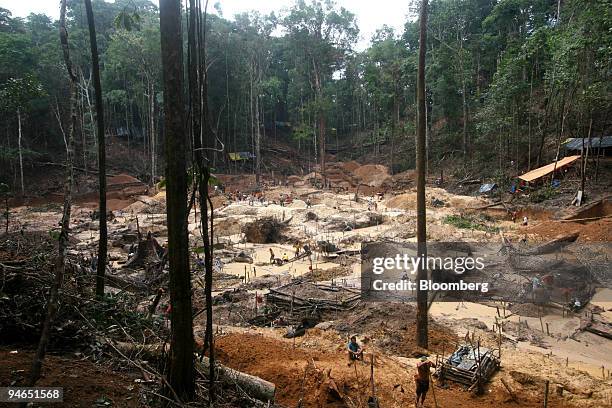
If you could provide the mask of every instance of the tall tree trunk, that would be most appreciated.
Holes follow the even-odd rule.
[[[157,164],[156,157],[156,141],[155,118],[155,100],[154,85],[153,81],[149,80],[149,85],[148,89],[149,97],[149,108],[150,134],[151,156],[151,185],[155,185],[156,169]]]
[[[90,96],[89,87],[92,79],[92,75],[90,72],[90,79],[86,81],[82,71],[81,72],[82,91],[84,92],[88,108],[88,112],[90,120],[91,131],[94,142],[97,146],[96,130],[94,124],[94,118],[93,109]],[[86,137],[83,131],[83,149],[84,161],[86,158]],[[83,110],[83,128],[85,121],[85,113]]]
[[[255,133],[254,135],[255,129],[254,120],[253,97],[254,92],[253,87],[253,73],[254,67],[252,62],[251,64],[250,76],[249,101],[250,120],[251,144],[251,150],[254,156],[255,154]],[[253,172],[254,174],[256,169],[258,157],[255,157],[255,160],[253,168]]]
[[[23,165],[22,142],[22,126],[20,109],[17,109],[18,127],[18,151],[19,159],[20,177],[21,191],[22,195],[25,195],[24,180],[23,169]]]
[[[569,104],[566,112],[565,108],[566,106],[566,94],[564,94],[563,101],[561,107],[561,117],[562,115],[559,133],[557,141],[556,156],[552,174],[551,175],[551,183],[553,179],[554,179],[560,154],[560,150],[562,142],[563,135],[565,130],[565,120],[568,114],[570,109]],[[573,94],[573,90],[570,95],[570,99]]]
[[[85,0],[85,4],[89,30],[91,52],[92,58],[92,70],[95,94],[98,152],[99,200],[99,238],[97,268],[96,291],[96,296],[101,298],[104,294],[104,278],[107,259],[107,226],[106,185],[106,169],[104,112],[100,76],[96,35],[94,18],[91,0]]]
[[[425,68],[427,25],[427,0],[422,0],[420,16],[419,47],[419,52],[417,82],[417,110],[418,114],[417,121],[416,156],[417,188],[417,237],[418,255],[426,258],[427,254],[426,231],[425,172],[426,162],[425,139],[426,135],[425,94]],[[428,292],[419,288],[417,292],[417,303],[416,334],[418,347],[428,348]],[[421,261],[417,273],[417,282],[427,280],[427,268]]]
[[[54,265],[55,278],[50,290],[46,313],[37,349],[32,365],[28,382],[28,386],[34,386],[39,379],[49,340],[51,328],[58,309],[59,291],[63,282],[66,254],[69,242],[68,238],[71,208],[73,176],[73,156],[74,134],[76,126],[76,109],[77,89],[76,85],[77,79],[70,59],[68,43],[68,35],[65,24],[66,0],[61,0],[59,34],[62,48],[64,61],[69,74],[70,82],[70,121],[65,171],[63,212],[61,221],[60,235],[58,241],[58,250]]]
[[[582,138],[583,148],[581,153],[582,157],[581,170],[581,186],[580,191],[582,191],[582,198],[581,203],[585,201],[585,192],[586,174],[589,156],[589,152],[591,147],[593,119],[591,115],[589,123],[588,138],[586,152],[584,150],[584,138]]]
[[[201,120],[195,121],[192,128],[197,134],[194,147],[196,170],[196,184],[198,192],[201,216],[200,221],[200,229],[203,241],[204,253],[205,281],[206,323],[204,346],[202,353],[202,359],[205,352],[209,352],[209,407],[215,404],[215,380],[216,380],[212,305],[213,245],[213,207],[209,196],[208,187],[211,176],[210,165],[215,139],[210,123],[207,100],[207,88],[206,59],[205,53],[200,51],[205,49],[207,5],[207,0],[202,12],[200,0],[190,0],[189,33],[189,41],[190,59],[188,63],[190,75],[190,98],[189,105],[200,111]],[[197,89],[197,93],[191,91]]]
[[[259,102],[259,91],[257,86],[256,90],[255,101],[255,108],[254,106],[255,114],[255,127],[256,125],[255,134],[255,144],[256,166],[256,182],[259,186],[261,175],[261,140],[260,125]],[[260,82],[258,75],[258,86]]]
[[[394,175],[394,167],[395,143],[396,135],[399,124],[399,104],[398,85],[397,74],[398,73],[394,72],[394,83],[395,87],[394,92],[394,105],[392,125],[391,140],[391,145],[390,164],[391,174]]]
[[[598,181],[599,171],[599,167],[601,152],[601,147],[603,136],[603,132],[600,134],[598,146],[596,164],[595,171],[595,175],[594,177],[596,183]]]
[[[87,153],[86,149],[87,143],[85,130],[85,117],[84,102],[83,93],[81,87],[81,92],[79,92],[79,103],[80,129],[81,137],[82,163],[84,170],[85,175],[89,174],[88,173]],[[82,72],[81,75],[82,78]]]
[[[326,143],[325,139],[326,135],[326,123],[325,114],[321,105],[323,102],[323,95],[321,77],[318,65],[313,57],[313,67],[315,82],[315,89],[317,102],[319,137],[320,170],[323,180],[323,187],[327,185],[325,166],[326,165],[325,160]]]
[[[532,142],[531,138],[532,128],[532,116],[531,109],[532,111],[533,89],[533,80],[534,70],[532,66],[530,81],[530,90],[528,108],[528,165],[528,171],[531,170],[531,155],[532,157],[531,148]]]
[[[466,82],[464,65],[463,44],[463,34],[458,32],[460,38],[459,61],[460,68],[461,72],[462,84],[462,101],[463,123],[462,133],[463,145],[463,151],[464,159],[466,158],[468,151],[468,136],[467,132],[468,126],[468,117],[467,94],[467,86]]]
[[[189,261],[189,247],[187,227],[187,192],[185,115],[183,91],[183,75],[181,5],[180,0],[160,0],[160,11],[161,57],[162,62],[164,105],[164,118],[166,149],[167,211],[168,237],[168,256],[170,273],[171,333],[168,381],[170,385],[180,398],[186,401],[193,399],[195,386],[194,373],[192,312],[191,295],[191,279]]]

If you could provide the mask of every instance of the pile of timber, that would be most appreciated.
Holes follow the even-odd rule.
[[[612,340],[612,324],[604,321],[594,320],[593,314],[588,318],[582,318],[580,325],[580,330],[587,331],[602,337]]]
[[[469,386],[470,388],[479,382],[483,384],[488,381],[491,377],[500,367],[500,360],[494,355],[490,349],[482,347],[476,347],[469,345],[460,345],[450,356],[442,361],[438,366],[435,373],[441,380],[449,379],[449,380]]]
[[[305,281],[297,281],[275,288],[271,288],[266,295],[266,302],[272,304],[280,309],[298,313],[315,310],[324,311],[339,311],[352,309],[357,304],[361,297],[360,291],[354,289],[331,285],[321,284]]]

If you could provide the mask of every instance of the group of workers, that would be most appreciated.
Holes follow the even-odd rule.
[[[283,252],[282,258],[278,259],[272,248],[269,248],[270,257],[269,261],[271,265],[279,265],[284,264],[289,262],[289,258],[286,252]],[[310,246],[307,244],[303,245],[299,242],[297,242],[293,245],[294,253],[294,258],[296,258],[303,253],[310,254]]]
[[[429,390],[431,373],[430,369],[436,367],[436,364],[428,360],[427,356],[422,356],[416,366],[416,371],[414,376],[415,386],[415,408],[424,407],[426,396]],[[352,363],[356,361],[363,361],[365,348],[362,347],[357,341],[356,336],[352,336],[348,344],[348,364],[350,367]]]

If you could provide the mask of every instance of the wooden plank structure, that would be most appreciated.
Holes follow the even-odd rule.
[[[548,175],[556,171],[561,171],[565,168],[571,165],[580,158],[579,154],[574,156],[565,157],[557,161],[541,167],[530,171],[524,174],[519,176],[520,179],[525,181],[529,183],[536,181],[543,177]]]
[[[466,385],[471,388],[479,383],[485,384],[500,367],[500,359],[493,355],[491,349],[464,344],[458,346],[456,350],[448,357],[442,360],[436,370],[435,375],[442,381],[446,379]]]
[[[266,302],[272,304],[279,308],[295,313],[317,310],[322,311],[339,311],[353,309],[361,298],[361,294],[359,290],[334,285],[322,284],[306,281],[295,281],[290,283],[276,288],[270,289],[266,296]]]

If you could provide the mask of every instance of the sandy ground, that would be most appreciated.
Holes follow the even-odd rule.
[[[285,281],[308,273],[310,266],[322,272],[343,266],[346,270],[344,284],[358,286],[360,274],[359,257],[327,258],[317,250],[311,257],[280,266],[269,265],[270,249],[280,258],[286,253],[290,259],[295,251],[290,243],[255,244],[245,241],[242,229],[245,223],[264,217],[273,217],[287,224],[286,237],[316,247],[317,241],[327,241],[345,249],[356,249],[361,241],[386,239],[403,242],[415,241],[415,191],[408,190],[395,195],[387,194],[381,202],[373,196],[360,196],[359,202],[354,202],[354,194],[326,192],[305,186],[275,187],[265,190],[266,204],[251,204],[247,201],[231,202],[220,196],[214,197],[217,240],[224,248],[216,252],[224,262],[223,273],[243,278],[246,268],[251,278],[269,275]],[[591,333],[579,331],[581,315],[562,316],[560,310],[550,308],[539,318],[531,313],[520,315],[507,310],[502,341],[502,370],[492,380],[485,395],[475,398],[455,385],[449,389],[435,388],[439,407],[542,406],[542,387],[545,380],[565,386],[564,397],[551,396],[550,407],[597,407],[612,406],[612,383],[607,370],[612,370],[612,342]],[[340,388],[354,401],[364,405],[370,389],[368,366],[347,367],[345,352],[345,334],[334,330],[309,330],[305,336],[294,341],[282,338],[283,330],[220,326],[217,342],[221,362],[276,383],[279,402],[293,407],[301,397],[308,403],[304,406],[335,406],[331,403],[317,405],[321,395],[322,373],[328,368]],[[429,312],[435,323],[446,326],[460,338],[471,332],[491,347],[498,347],[498,336],[491,331],[500,315],[495,305],[435,301]],[[120,235],[124,231],[151,231],[162,245],[166,243],[165,193],[149,196],[119,197],[113,207],[114,220],[109,222],[109,233]],[[500,240],[498,234],[456,228],[444,223],[445,216],[464,213],[487,203],[483,198],[453,195],[441,189],[429,188],[427,196],[428,205],[434,198],[443,202],[441,207],[428,206],[428,239],[442,241],[458,240],[488,242]],[[388,349],[372,346],[370,351],[376,354],[375,375],[377,393],[385,407],[410,407],[413,392],[412,371],[416,361],[408,356],[390,355]],[[93,202],[77,202],[72,213],[73,249],[87,255],[93,253],[98,238],[97,221],[92,220]],[[61,215],[58,205],[45,205],[35,208],[22,206],[12,209],[11,230],[51,230],[57,228]],[[508,221],[498,220],[495,225],[510,236],[517,237],[528,235],[531,241],[538,242],[552,237],[560,223],[534,219],[527,228]],[[609,234],[608,221],[603,220],[591,226],[573,223],[564,224],[564,231],[579,231],[587,242]],[[600,318],[612,321],[612,289],[603,289],[596,294],[588,308],[597,306],[601,308]],[[188,227],[192,246],[200,245],[199,216],[195,210],[190,214]],[[109,245],[109,257],[114,268],[119,268],[128,255],[124,247]],[[519,396],[519,404],[512,402],[500,381],[501,377],[507,379]],[[399,330],[412,332],[415,322],[407,317],[405,327],[397,328],[397,337],[403,338]],[[294,201],[285,207],[276,203],[281,194],[290,194]],[[242,252],[252,258],[252,263],[233,262],[233,258]],[[450,340],[447,346],[433,351],[447,354],[454,345]],[[311,360],[310,372],[304,375],[304,369]],[[232,280],[230,288],[240,284],[240,280]],[[430,392],[429,406],[434,406]],[[359,224],[356,228],[344,227]]]
[[[602,365],[605,370],[612,369],[612,342],[594,334],[586,332],[578,332],[580,324],[580,316],[563,317],[560,313],[550,313],[542,315],[542,320],[544,327],[548,324],[548,335],[545,329],[541,330],[540,318],[521,316],[508,312],[508,316],[504,321],[518,323],[519,319],[523,322],[527,322],[529,329],[538,333],[542,340],[541,347],[535,346],[526,341],[506,341],[516,339],[516,334],[503,333],[509,337],[504,337],[503,342],[512,353],[512,362],[520,361],[524,352],[545,355],[571,367],[589,374],[594,377],[602,378]],[[465,321],[476,321],[484,323],[488,330],[492,330],[497,318],[497,308],[480,304],[465,302],[435,302],[430,309],[431,316],[454,327],[456,322]],[[456,330],[458,335],[462,337],[470,330],[470,326],[458,326]]]

